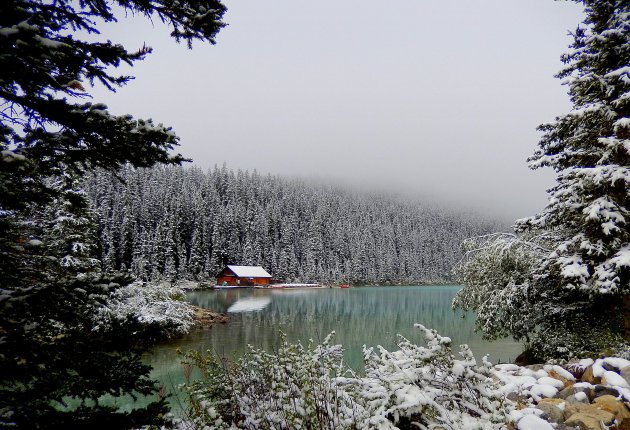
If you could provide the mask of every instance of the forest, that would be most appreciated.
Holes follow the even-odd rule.
[[[197,168],[159,167],[148,169],[125,168],[116,175],[102,171],[90,176],[84,183],[97,215],[103,265],[106,270],[128,270],[143,280],[186,280],[209,281],[227,264],[262,265],[277,279],[283,281],[350,282],[365,284],[445,283],[454,281],[452,269],[462,258],[461,244],[464,239],[496,231],[500,223],[471,213],[459,212],[423,202],[415,202],[391,195],[362,192],[276,176],[230,170],[224,165],[205,172]]]

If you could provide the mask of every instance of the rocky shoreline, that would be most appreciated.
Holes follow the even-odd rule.
[[[195,326],[201,328],[209,328],[214,325],[219,324],[224,324],[229,321],[229,317],[225,314],[213,312],[207,309],[192,305],[190,305],[194,312],[194,317]]]
[[[512,364],[495,365],[494,377],[499,384],[503,386],[502,390],[508,399],[516,403],[516,408],[511,414],[512,421],[507,428],[511,430],[566,430],[570,429],[589,430],[630,430],[630,361],[620,358],[608,357],[595,360],[587,359],[569,363],[565,365],[541,365],[519,366]]]

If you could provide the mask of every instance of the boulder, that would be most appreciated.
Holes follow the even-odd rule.
[[[619,397],[619,393],[617,389],[603,385],[596,385],[590,390],[588,394],[590,399],[592,400],[599,397],[606,395],[610,395],[615,397]]]
[[[589,411],[597,408],[591,408],[592,405],[578,402],[574,403],[570,403],[567,401],[564,408],[564,416],[565,420],[566,420],[573,415],[585,411]]]
[[[588,384],[582,383],[574,384],[570,385],[559,392],[558,397],[565,399],[570,396],[579,393],[589,393],[592,388],[592,386]]]
[[[586,369],[594,364],[594,360],[590,359],[584,359],[572,362],[567,365],[566,368],[576,379],[581,379]]]
[[[565,401],[569,404],[575,404],[579,403],[584,404],[590,404],[590,400],[587,394],[582,392],[577,392],[576,394],[566,397]]]
[[[593,404],[600,409],[613,413],[618,423],[630,419],[630,411],[626,405],[615,397],[611,395],[603,395],[595,399]]]
[[[551,398],[545,398],[540,401],[537,406],[538,409],[542,410],[547,417],[549,421],[555,423],[559,423],[564,422],[564,415],[565,401],[561,399]]]
[[[630,385],[630,366],[623,368],[619,371],[620,376],[623,377]]]
[[[589,366],[584,372],[581,378],[581,381],[590,383],[594,385],[602,383],[601,382],[601,378],[593,375],[593,366]]]
[[[514,392],[514,391],[507,394],[506,397],[509,400],[516,403],[527,403],[527,398],[526,396],[519,393],[520,392]]]
[[[567,397],[576,393],[577,391],[574,387],[574,385],[569,385],[571,386],[566,387],[558,393],[557,397],[563,399],[567,398]]]
[[[517,430],[554,430],[554,427],[548,422],[541,418],[534,415],[526,415],[519,420],[517,424]]]
[[[538,364],[534,364],[523,366],[535,372],[543,369],[545,365],[540,363]]]
[[[590,404],[591,408],[583,408],[583,410],[572,414],[564,423],[569,426],[577,427],[581,430],[602,430],[608,428],[602,426],[610,426],[614,420],[614,414],[608,411],[597,409]]]
[[[564,387],[567,387],[573,384],[575,381],[574,379],[570,379],[565,376],[569,376],[565,374],[560,374],[559,372],[554,369],[553,369],[548,372],[549,377],[560,381],[563,383]]]

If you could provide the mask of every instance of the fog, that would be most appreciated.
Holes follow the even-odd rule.
[[[534,214],[546,204],[545,190],[553,183],[553,172],[528,170],[526,160],[535,150],[539,137],[536,127],[571,109],[565,88],[553,76],[562,66],[559,58],[571,41],[568,34],[582,19],[581,9],[572,2],[544,0],[443,1],[407,0],[386,3],[369,0],[309,2],[274,0],[268,2],[228,1],[225,20],[229,25],[218,34],[216,46],[196,44],[191,51],[171,40],[162,23],[133,18],[105,28],[103,35],[134,50],[145,43],[154,48],[154,53],[130,71],[137,79],[114,95],[97,86],[89,92],[116,113],[129,113],[173,126],[182,141],[178,151],[194,160],[193,164],[204,168],[227,163],[228,167],[349,184],[436,199],[443,203],[510,219]]]

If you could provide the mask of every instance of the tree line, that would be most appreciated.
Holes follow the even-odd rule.
[[[148,169],[125,168],[115,176],[107,172],[100,172],[86,180],[85,185],[98,217],[102,260],[106,269],[127,270],[145,280],[209,280],[227,264],[262,265],[278,280],[299,281],[378,283],[440,283],[453,281],[452,269],[462,257],[460,245],[464,239],[496,230],[498,224],[476,215],[460,213],[438,207],[380,194],[366,193],[252,172],[229,170],[225,165],[205,172],[197,168],[159,167]]]

